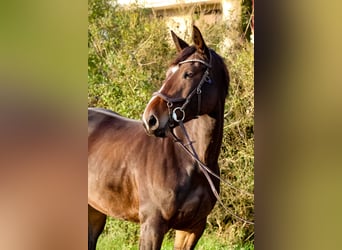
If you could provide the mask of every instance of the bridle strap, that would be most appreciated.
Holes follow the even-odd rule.
[[[211,68],[212,67],[211,64],[208,63],[202,60],[198,59],[187,59],[189,60],[185,60],[178,63],[179,65],[190,62],[199,62],[206,66],[207,68]]]
[[[157,96],[159,97],[168,103],[168,105],[171,104],[179,102],[182,102],[186,100],[186,98],[173,98],[169,97],[164,94],[160,92],[155,92],[151,95],[153,96]]]
[[[200,82],[196,88],[189,94],[181,108],[183,110],[185,110],[186,107],[195,93],[197,94],[199,99],[198,100],[198,109],[197,113],[199,116],[201,104],[201,89],[203,84],[208,81],[209,74],[209,70],[208,67],[204,74]]]

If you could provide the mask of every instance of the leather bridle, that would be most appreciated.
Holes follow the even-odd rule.
[[[190,92],[186,98],[172,98],[158,91],[158,92],[153,93],[153,96],[157,96],[164,100],[167,104],[167,105],[169,112],[169,117],[170,127],[174,126],[173,121],[174,121],[178,123],[184,121],[185,117],[185,109],[190,102],[192,98],[196,93],[198,97],[198,106],[197,115],[201,114],[200,113],[201,105],[201,96],[202,90],[201,90],[204,83],[206,83],[210,84],[212,81],[210,77],[210,73],[209,71],[211,68],[211,54],[210,56],[209,63],[199,59],[190,59],[179,62],[178,65],[180,65],[186,63],[197,62],[201,63],[206,66],[206,69],[199,83],[195,89]],[[180,102],[184,102],[182,106],[174,108],[173,109],[174,103],[178,103]]]

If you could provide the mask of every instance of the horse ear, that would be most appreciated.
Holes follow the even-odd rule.
[[[201,34],[199,29],[195,26],[193,26],[192,38],[196,48],[199,52],[208,54],[209,50],[205,43],[203,38]]]
[[[185,41],[180,38],[172,31],[171,32],[172,38],[175,44],[176,48],[178,52],[182,51],[183,49],[189,46]]]

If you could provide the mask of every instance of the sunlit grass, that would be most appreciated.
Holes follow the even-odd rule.
[[[104,232],[100,237],[98,242],[97,249],[106,250],[122,250],[120,249],[129,250],[138,250],[139,234],[139,226],[130,222],[116,220],[109,218]],[[233,245],[229,241],[224,235],[218,235],[214,233],[209,233],[205,232],[199,241],[196,247],[197,250],[253,250],[254,248],[253,243],[249,242],[241,244],[237,244]],[[172,231],[165,236],[162,247],[162,250],[173,250],[174,240],[174,232]]]

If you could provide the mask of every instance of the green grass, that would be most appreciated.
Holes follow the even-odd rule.
[[[164,80],[167,67],[176,54],[174,46],[170,42],[170,32],[163,21],[154,17],[152,11],[135,8],[125,12],[115,5],[110,5],[104,0],[89,0],[89,9],[88,46],[89,50],[88,63],[88,106],[103,107],[119,113],[124,116],[135,119],[140,119],[144,109],[153,92],[159,88]],[[253,46],[241,38],[238,31],[233,31],[224,23],[213,25],[208,25],[198,20],[196,24],[200,29],[208,46],[212,48],[225,59],[231,76],[229,95],[226,101],[225,112],[225,122],[223,142],[219,161],[222,178],[244,192],[238,192],[222,183],[220,196],[224,203],[234,214],[253,222],[254,212],[254,55]],[[253,249],[254,237],[254,226],[241,222],[217,204],[209,216],[206,230],[198,245],[197,249]],[[109,219],[105,231],[101,237],[98,249],[136,249],[139,238],[139,228],[136,224]],[[235,43],[233,47],[226,49],[221,45],[226,37],[234,39]],[[172,233],[166,237],[164,249],[171,249],[173,244],[171,239]]]
[[[115,220],[111,218],[107,218],[107,224],[103,233],[99,238],[98,242],[97,249],[106,250],[119,250],[123,249],[128,250],[138,250],[139,232],[139,226],[136,224],[130,222]],[[250,242],[244,243],[243,245],[239,244],[232,245],[224,235],[220,235],[213,233],[209,233],[205,232],[199,241],[196,247],[197,250],[254,250],[254,245]],[[162,250],[173,250],[174,238],[174,231],[170,231],[164,238]]]

